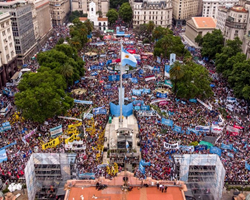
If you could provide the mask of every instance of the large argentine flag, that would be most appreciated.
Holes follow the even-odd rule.
[[[125,66],[126,64],[132,66],[132,67],[136,67],[137,61],[135,57],[133,56],[135,55],[133,55],[128,52],[122,47],[121,58],[121,62],[122,66]]]

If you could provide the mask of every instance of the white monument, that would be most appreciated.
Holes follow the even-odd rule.
[[[176,54],[172,53],[170,55],[170,67],[176,60]]]

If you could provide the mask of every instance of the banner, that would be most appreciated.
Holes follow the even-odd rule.
[[[133,95],[140,96],[141,96],[142,91],[141,90],[133,89],[132,91]]]
[[[194,147],[195,152],[196,151],[200,151],[207,150],[207,146],[205,145],[198,145]]]
[[[108,80],[111,81],[119,81],[120,79],[120,75],[110,75],[109,77],[108,75]]]
[[[232,135],[236,136],[239,135],[239,131],[241,130],[232,126],[229,126],[229,124],[226,128],[226,130],[232,133]]]
[[[175,125],[173,129],[172,130],[178,133],[181,133],[182,131],[180,126]]]
[[[65,140],[65,144],[68,144],[69,142],[73,142],[73,141],[81,138],[77,136],[80,134],[73,134],[72,136],[66,139]]]
[[[146,89],[144,88],[142,92],[142,93],[146,94],[150,94],[151,90],[150,89]]]
[[[104,89],[106,90],[107,89],[111,89],[111,84],[106,84],[108,85],[104,85]]]
[[[122,77],[123,79],[132,78],[132,74],[123,74]]]
[[[93,109],[93,113],[94,115],[103,114],[107,114],[107,111],[104,107],[103,105],[102,107],[94,108]]]
[[[62,126],[63,125],[60,125],[56,127],[50,129],[50,133],[52,138],[56,137],[62,134],[63,133]]]
[[[0,151],[0,163],[4,162],[2,161],[7,161],[7,156],[6,151],[7,150],[3,149],[1,150]]]
[[[94,103],[91,101],[78,100],[74,99],[74,103],[85,104],[89,104],[90,105]]]
[[[168,78],[170,78],[170,65],[165,65],[165,68],[164,73],[165,71],[164,75]]]
[[[107,96],[112,95],[115,93],[112,91],[105,91],[104,90],[103,95]]]
[[[212,106],[209,105],[205,103],[199,99],[197,97],[197,101],[207,108],[207,109],[212,110]]]
[[[172,127],[174,123],[172,120],[163,118],[162,119],[161,123],[165,125],[170,126]]]
[[[153,75],[149,76],[147,76],[145,77],[145,81],[156,80],[155,76]]]
[[[36,133],[36,130],[38,129],[35,129],[33,130],[22,138],[25,140],[29,137]]]
[[[142,159],[141,158],[140,164],[143,166],[151,166],[151,163],[150,162],[146,162]]]
[[[184,146],[180,145],[179,148],[183,151],[187,151],[192,153],[193,151],[194,153],[194,146]]]
[[[229,152],[227,152],[227,156],[231,158],[234,158],[234,154]]]
[[[79,173],[78,176],[79,178],[88,179],[95,179],[95,173]]]
[[[82,121],[82,119],[75,118],[71,117],[59,116],[58,117],[58,118],[71,120]]]
[[[94,65],[89,68],[92,70],[103,70],[103,67],[101,66]]]
[[[157,58],[157,63],[161,63],[161,59],[158,55]]]
[[[60,141],[58,137],[56,138],[51,141],[47,143],[42,145],[42,149],[45,150],[49,148],[53,148],[60,144]]]
[[[178,143],[172,144],[170,144],[166,142],[164,142],[164,148],[169,149],[179,149],[179,144]]]
[[[161,98],[167,98],[167,93],[165,93],[157,92],[156,95],[156,97]]]
[[[2,129],[3,131],[10,130],[11,130],[11,126],[9,122],[8,121],[4,123],[2,123]]]
[[[140,162],[139,167],[139,171],[143,174],[145,174],[145,168]]]
[[[199,145],[205,145],[209,148],[208,149],[211,147],[213,147],[213,144],[205,141],[200,141]]]
[[[225,145],[227,144],[222,143],[221,145],[221,149],[224,149],[233,150],[233,144]]]
[[[204,126],[198,125],[200,126],[196,126],[195,129],[197,131],[205,132],[209,132],[210,131],[210,127],[208,126]]]
[[[144,101],[142,100],[135,100],[131,103],[133,103],[133,105],[139,105],[137,104],[142,105],[144,104]]]
[[[150,106],[146,105],[142,105],[141,108],[141,110],[150,110]]]
[[[188,127],[186,131],[187,136],[188,135],[192,132],[196,134],[197,135],[199,135],[199,132],[196,130],[192,128],[190,128]]]
[[[80,122],[76,124],[72,124],[68,125],[68,129],[75,127],[77,127],[82,126],[82,122]],[[57,128],[56,126],[55,128]],[[60,124],[60,126],[61,126],[61,125]]]
[[[211,128],[211,132],[214,133],[218,134],[222,133],[223,129],[222,127],[216,126],[212,126]]]
[[[138,79],[136,78],[131,78],[131,80],[130,78],[131,82],[137,84],[138,83]]]
[[[154,66],[153,71],[154,73],[158,72],[156,73],[160,73],[160,67]]]
[[[169,80],[165,80],[164,82],[164,86],[165,85],[171,88],[173,87],[172,82]]]
[[[5,146],[0,149],[0,151],[14,145],[16,145],[16,141],[12,143],[10,143],[10,144]]]
[[[221,156],[221,152],[222,152],[220,148],[217,147],[213,147],[213,145],[210,149],[210,153],[214,154],[218,154],[216,155]]]
[[[247,161],[245,161],[245,168],[250,171],[250,164],[247,163]]]

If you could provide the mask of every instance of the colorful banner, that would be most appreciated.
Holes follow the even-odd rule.
[[[10,143],[10,144],[5,146],[0,149],[0,151],[14,145],[16,145],[16,141],[12,143]]]
[[[75,128],[81,126],[82,126],[82,122],[80,122],[76,124],[72,124],[68,125],[68,129],[75,127]],[[55,128],[56,128],[56,127],[55,126]]]
[[[169,80],[165,80],[164,82],[164,86],[165,85],[171,88],[173,87],[172,82]]]
[[[178,143],[172,144],[170,144],[166,142],[164,142],[164,148],[169,149],[179,149],[179,144]]]
[[[194,146],[184,146],[180,145],[179,148],[183,151],[187,151],[192,153],[193,151],[194,153]]]
[[[182,131],[181,127],[176,125],[174,125],[173,131],[178,132],[176,133],[181,133]]]
[[[80,134],[73,134],[72,136],[66,139],[65,138],[65,143],[68,144],[69,142],[73,142],[73,141],[81,138],[77,136]]]
[[[207,109],[212,110],[212,106],[209,105],[205,103],[199,99],[197,97],[197,101],[207,108]]]
[[[199,145],[205,145],[209,148],[208,149],[211,147],[213,147],[213,144],[205,141],[200,141]]]
[[[186,131],[187,136],[188,135],[192,132],[196,134],[197,135],[199,135],[199,132],[196,130],[192,128],[190,128],[188,127]]]
[[[89,104],[90,105],[94,103],[91,101],[78,100],[74,99],[74,103],[85,104]]]
[[[145,81],[156,80],[155,76],[153,75],[149,76],[147,76],[145,77]]]
[[[232,135],[236,136],[239,135],[239,131],[241,130],[232,126],[229,126],[229,124],[226,128],[226,130],[232,133]]]
[[[138,79],[136,78],[131,78],[131,80],[130,78],[131,82],[137,84],[138,83]]]
[[[141,158],[140,164],[143,166],[151,166],[151,163],[150,162],[146,162],[142,159]]]
[[[196,151],[200,151],[207,150],[207,146],[205,145],[197,145],[199,146],[195,146],[194,149]]]
[[[52,128],[50,130],[51,137],[54,138],[62,134],[63,133],[62,126],[63,125],[59,125],[59,126]]]
[[[33,130],[22,138],[25,140],[29,137],[36,133],[36,130],[38,129],[35,129]]]
[[[150,110],[150,106],[146,105],[142,105],[141,108],[141,110]]]
[[[6,121],[8,122],[2,123],[2,130],[4,130],[2,131],[11,130],[11,127],[10,122]]]
[[[119,81],[120,79],[120,75],[110,75],[109,77],[108,75],[108,80],[111,81]]]
[[[145,174],[145,168],[140,162],[139,167],[139,171],[143,174]]]
[[[132,74],[123,74],[122,77],[123,79],[132,78]]]
[[[223,129],[222,127],[216,126],[212,126],[211,128],[211,132],[214,133],[218,134],[222,133]]]
[[[2,161],[7,161],[7,156],[6,151],[7,150],[3,149],[1,150],[0,151],[0,163],[4,162]]]
[[[210,131],[210,127],[208,126],[204,126],[198,125],[200,126],[196,126],[195,129],[197,131],[205,132],[209,132]]]
[[[45,150],[49,148],[53,148],[60,144],[60,141],[58,137],[56,138],[51,141],[47,143],[42,145],[42,149]]]
[[[161,98],[167,98],[167,93],[165,93],[157,92],[156,95],[156,97]]]

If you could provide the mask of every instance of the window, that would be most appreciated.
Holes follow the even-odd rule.
[[[4,23],[3,24],[2,22],[1,27],[4,28]]]
[[[91,8],[92,13],[93,12],[93,8]]]
[[[5,36],[5,31],[4,32],[3,30],[2,35]]]
[[[5,50],[8,50],[8,46],[5,46]]]
[[[8,60],[9,60],[10,57],[8,53],[6,56],[7,61]]]

